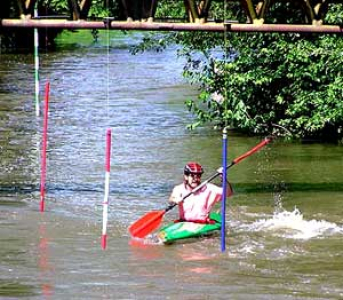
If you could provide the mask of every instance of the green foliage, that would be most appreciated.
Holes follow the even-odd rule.
[[[145,51],[153,51],[160,52],[164,50],[169,46],[175,44],[175,41],[177,34],[173,33],[165,34],[161,33],[159,34],[153,33],[155,34],[148,33],[147,35],[146,33],[142,39],[142,42],[134,46],[130,49],[131,54],[137,55],[135,54],[141,53]]]
[[[220,59],[214,59],[210,56],[204,55],[205,60],[199,61],[188,54],[187,65],[185,75],[190,78],[192,82],[199,82],[202,91],[197,101],[187,101],[186,105],[196,116],[196,121],[191,128],[210,122],[222,127],[227,125],[245,131],[256,133],[265,133],[271,130],[274,124],[288,129],[282,133],[290,133],[296,137],[316,137],[329,132],[331,136],[335,135],[343,125],[343,57],[342,53],[343,41],[336,36],[315,36],[306,38],[293,34],[280,35],[276,34],[242,34],[230,36],[230,47],[227,51],[227,57]],[[232,48],[238,53],[235,57]]]
[[[165,19],[182,18],[186,18],[186,14],[184,6],[184,3],[181,1],[159,1],[158,4],[155,16],[155,18],[160,19]]]
[[[49,11],[59,15],[68,15],[70,14],[70,10],[69,5],[67,0],[50,0],[48,1],[43,1],[41,2],[42,8],[42,10],[49,10]],[[101,18],[106,17],[111,15],[109,10],[113,9],[113,5],[106,7],[104,3],[104,0],[92,0],[92,3],[88,14],[90,17],[97,18]]]
[[[343,24],[343,12],[342,5],[334,5],[330,6],[330,14],[327,15],[326,19],[326,23],[329,24],[336,24],[342,26]]]
[[[66,0],[52,0],[48,1],[43,1],[39,2],[41,3],[40,5],[42,8],[42,10],[47,9],[59,14],[64,15],[69,14],[69,8],[68,4]]]
[[[102,18],[112,16],[111,12],[110,11],[111,7],[106,7],[104,4],[104,0],[92,0],[92,4],[88,15],[93,17],[96,18]]]
[[[194,84],[198,84],[201,91],[197,100],[187,100],[186,105],[196,118],[189,128],[193,128],[206,124],[211,124],[217,127],[230,126],[242,131],[263,134],[272,131],[298,138],[317,138],[333,140],[342,139],[343,115],[343,42],[341,37],[337,35],[262,34],[246,33],[231,33],[226,38],[210,37],[202,34],[184,35],[182,42],[184,49],[180,52],[186,59],[184,75]],[[327,17],[335,24],[342,20],[343,11],[342,6],[334,6],[335,20],[331,13]],[[218,48],[222,48],[221,57],[218,53]]]

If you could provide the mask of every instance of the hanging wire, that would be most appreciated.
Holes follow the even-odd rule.
[[[106,106],[107,120],[109,120],[109,94],[110,76],[110,31],[109,27],[107,27],[106,34],[106,38],[107,62],[107,78],[106,97]],[[107,8],[108,10],[108,7]]]
[[[228,40],[227,35],[228,33],[227,28],[228,27],[224,26],[224,32],[223,30],[224,38],[224,66],[223,73],[225,77],[224,78],[224,103],[225,107],[224,112],[226,112],[228,108],[228,100],[227,95],[228,97],[227,88],[227,77],[225,71],[225,67],[227,63],[228,59]],[[223,0],[224,4],[224,22],[226,22],[226,17],[227,17],[226,13],[228,8],[228,1],[224,0]],[[228,125],[228,121],[229,120],[225,119],[225,127],[229,126]]]

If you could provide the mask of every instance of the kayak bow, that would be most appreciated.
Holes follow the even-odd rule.
[[[165,244],[170,244],[175,242],[179,240],[182,240],[190,238],[194,238],[205,237],[211,235],[215,233],[221,229],[221,218],[220,214],[216,213],[210,213],[210,219],[216,222],[212,223],[199,223],[183,221],[181,222],[174,222],[167,225],[160,229],[157,235],[160,241]]]

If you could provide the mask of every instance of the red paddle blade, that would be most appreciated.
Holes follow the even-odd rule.
[[[159,227],[162,221],[163,216],[167,212],[164,210],[162,211],[153,211],[148,213],[138,220],[131,225],[130,224],[129,231],[131,235],[132,236],[138,238],[143,238]]]
[[[235,159],[234,158],[233,164],[237,164],[238,163],[242,160],[251,155],[259,150],[263,147],[270,142],[271,142],[272,138],[267,138],[261,142],[253,148],[247,152]]]

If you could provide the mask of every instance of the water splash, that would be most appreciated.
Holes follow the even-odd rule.
[[[153,234],[148,236],[144,238],[134,238],[133,236],[129,242],[130,245],[132,246],[144,248],[148,248],[150,246],[163,245],[163,242],[159,239],[157,235]]]
[[[335,234],[343,234],[343,227],[338,225],[334,223],[323,220],[305,220],[301,212],[296,208],[291,212],[285,210],[273,214],[272,218],[268,219],[261,219],[249,225],[249,229],[253,231],[272,231],[277,235],[288,238],[298,239],[302,239],[307,240],[312,238],[329,236]]]

